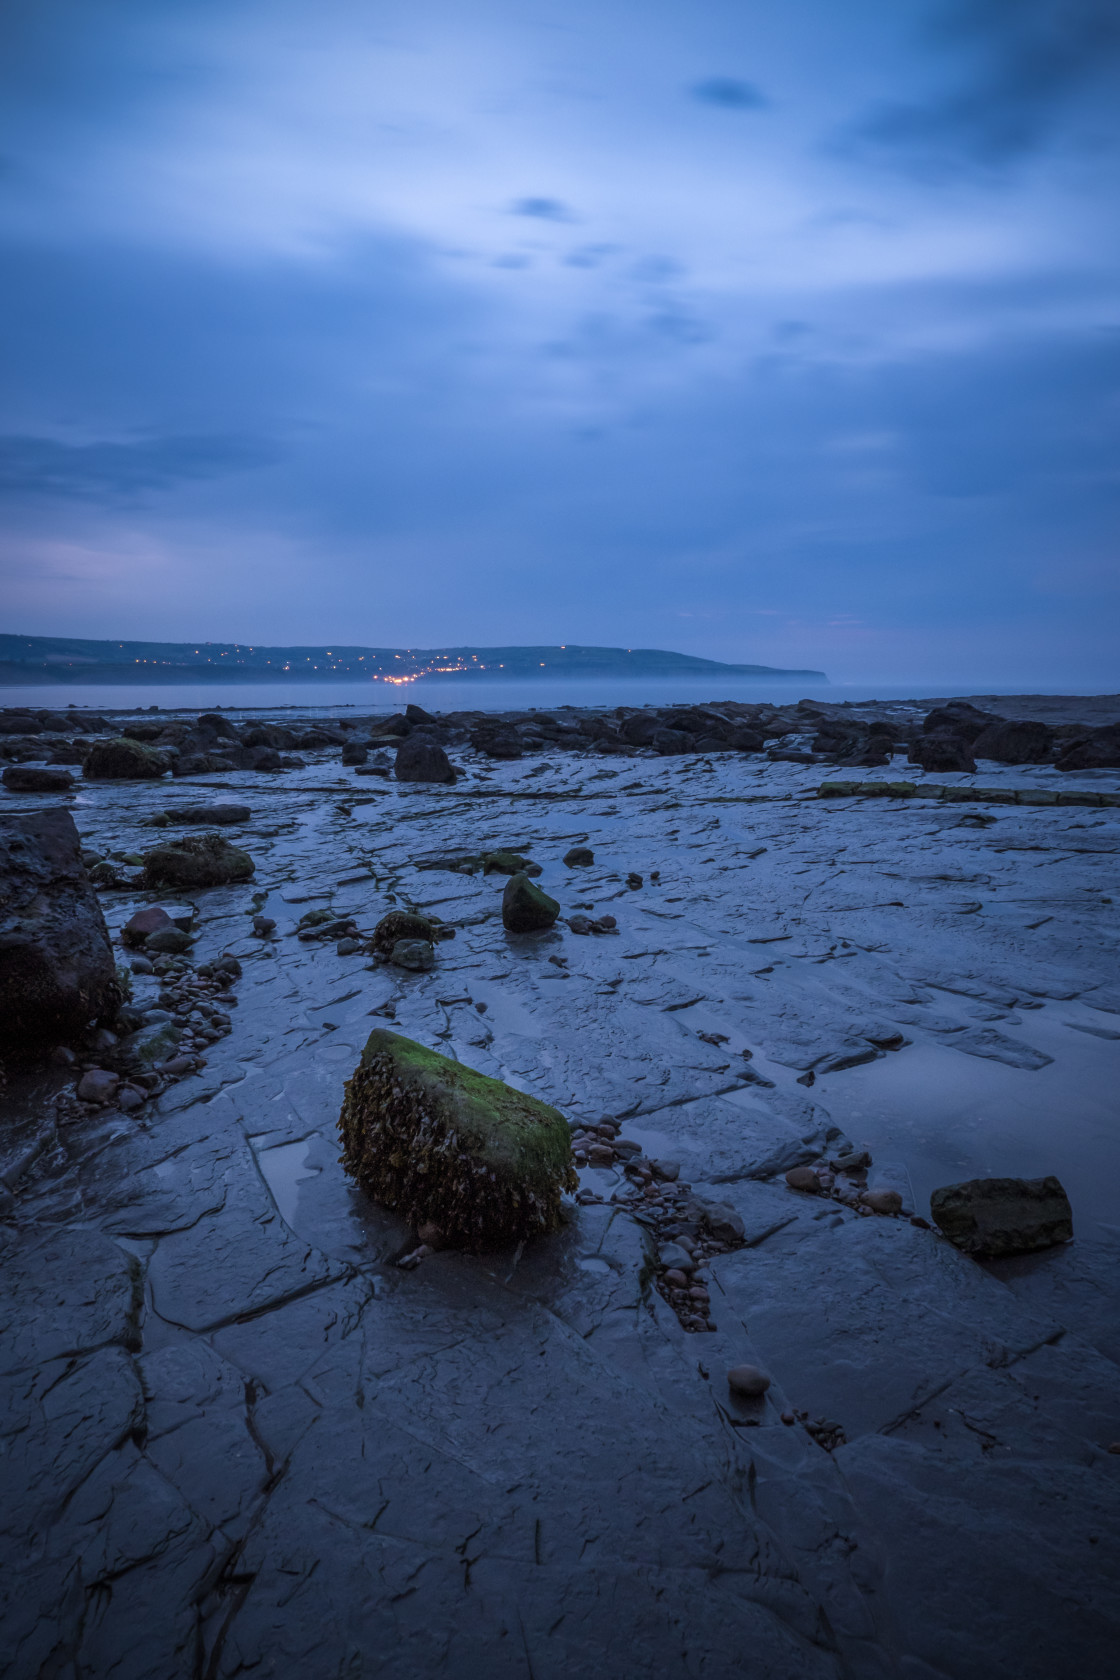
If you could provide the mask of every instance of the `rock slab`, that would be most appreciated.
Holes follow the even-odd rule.
[[[931,1194],[931,1215],[938,1228],[960,1251],[978,1257],[999,1257],[1032,1252],[1070,1240],[1074,1234],[1070,1202],[1059,1180],[1053,1175],[1033,1180],[1006,1178],[979,1179],[939,1188]]]
[[[450,1244],[479,1251],[545,1233],[559,1226],[562,1193],[579,1185],[571,1163],[569,1124],[561,1113],[542,1102],[386,1029],[373,1030],[359,1065],[348,1083],[339,1121],[344,1167],[373,1199],[418,1225],[431,1220],[441,1228]]]

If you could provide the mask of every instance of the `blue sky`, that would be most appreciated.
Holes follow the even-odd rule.
[[[823,667],[837,680],[1118,684],[1120,5],[1103,0],[539,0],[9,0],[0,17],[0,316],[4,341],[0,441],[5,629],[44,634],[409,644],[576,641],[671,647],[724,659]]]

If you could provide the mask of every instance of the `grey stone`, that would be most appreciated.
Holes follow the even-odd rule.
[[[415,939],[400,939],[395,942],[392,948],[390,959],[394,966],[417,972],[429,971],[435,967],[435,954],[433,945],[427,941]],[[357,943],[349,941],[345,943]]]
[[[995,1257],[1027,1253],[1068,1241],[1073,1237],[1072,1211],[1067,1195],[1056,1176],[1035,1179],[996,1178],[972,1180],[936,1189],[931,1196],[931,1216],[938,1227],[961,1252],[978,1256]]]
[[[455,773],[443,747],[436,742],[420,734],[414,734],[403,741],[397,752],[394,773],[397,780],[412,783],[428,782],[441,783],[454,783]]]

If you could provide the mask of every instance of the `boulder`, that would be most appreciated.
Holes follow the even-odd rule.
[[[298,745],[297,737],[294,732],[280,725],[258,723],[247,725],[241,739],[242,747],[250,749],[264,747],[276,750],[290,750]]]
[[[420,727],[435,726],[439,723],[437,719],[423,708],[411,703],[406,706],[405,717],[410,724]]]
[[[186,753],[180,755],[171,762],[172,774],[175,778],[229,772],[237,768],[232,759],[222,754],[204,753]]]
[[[649,712],[639,712],[623,718],[618,727],[618,734],[621,740],[630,746],[643,747],[652,744],[655,736],[665,727],[657,714]]]
[[[953,701],[942,707],[935,708],[925,717],[922,728],[925,734],[951,734],[963,737],[968,742],[974,741],[985,728],[1000,721],[994,714],[984,712],[965,701]]]
[[[535,886],[524,871],[511,876],[503,895],[502,906],[503,923],[508,932],[521,933],[548,929],[555,923],[560,911],[560,904]]]
[[[978,735],[972,743],[973,758],[985,758],[1012,765],[1044,762],[1049,758],[1054,732],[1044,723],[1032,720],[999,720],[992,723]]]
[[[1073,1238],[1072,1213],[1069,1200],[1059,1180],[1053,1175],[1038,1179],[995,1178],[966,1181],[934,1190],[931,1196],[931,1213],[934,1223],[957,1248],[968,1254],[980,1257],[996,1257],[1026,1253],[1050,1247]]]
[[[231,844],[220,834],[208,833],[165,842],[146,853],[143,860],[145,882],[150,886],[167,885],[187,890],[229,884],[250,879],[254,872],[254,863],[247,853]]]
[[[975,772],[976,766],[968,741],[964,735],[934,733],[917,736],[911,745],[908,762],[917,764],[926,771],[943,773],[956,771]]]
[[[81,843],[71,814],[62,808],[0,818],[0,1049],[35,1052],[83,1032],[95,1018],[115,1014],[121,1000],[110,939],[99,903],[81,859]]]
[[[563,864],[568,867],[587,867],[593,865],[595,860],[593,851],[586,847],[578,846],[572,848],[563,856]]]
[[[728,1385],[731,1392],[741,1398],[759,1398],[767,1392],[771,1385],[771,1377],[759,1368],[751,1365],[742,1365],[732,1368],[728,1373]]]
[[[482,1251],[555,1230],[561,1222],[561,1196],[579,1186],[571,1161],[569,1125],[562,1114],[538,1100],[388,1030],[376,1029],[369,1037],[358,1068],[348,1082],[339,1121],[344,1167],[371,1197],[417,1226],[432,1221],[450,1244]]]
[[[665,728],[655,732],[649,743],[660,756],[676,756],[696,750],[696,743],[693,737],[677,729]]]
[[[92,745],[83,765],[83,776],[87,779],[159,779],[166,773],[170,761],[166,755],[132,738],[122,736],[106,741],[97,741]]]
[[[349,741],[342,747],[341,758],[342,765],[355,767],[365,765],[368,757],[368,749],[365,743],[360,740]]]
[[[167,810],[167,815],[171,820],[190,825],[227,826],[248,822],[251,818],[251,809],[246,805],[231,803],[217,803],[208,805],[185,805]]]
[[[11,765],[3,771],[3,784],[13,792],[26,793],[65,793],[74,786],[74,779],[67,770],[61,768],[20,765]]]
[[[1093,730],[1069,742],[1062,749],[1056,763],[1056,768],[1062,771],[1075,771],[1104,768],[1120,768],[1120,725],[1112,724]]]
[[[172,918],[162,906],[150,906],[135,912],[121,930],[121,939],[126,946],[136,946],[143,945],[149,936],[173,926]]]
[[[287,762],[278,750],[269,744],[258,742],[252,745],[243,746],[237,753],[237,764],[239,768],[262,772],[274,772],[282,770],[287,767]]]
[[[208,733],[212,736],[226,739],[232,741],[236,741],[237,737],[236,729],[230,720],[218,712],[207,712],[199,715],[197,719],[197,728]]]
[[[374,929],[372,944],[374,951],[384,956],[390,956],[399,941],[419,941],[431,944],[436,936],[436,925],[428,918],[414,912],[402,911],[392,911],[380,920]]]
[[[422,735],[416,734],[407,738],[398,749],[395,766],[395,778],[400,781],[414,783],[421,782],[454,783],[455,773],[442,746]]]

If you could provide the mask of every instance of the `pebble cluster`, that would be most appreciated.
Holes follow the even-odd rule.
[[[572,1146],[575,1165],[611,1168],[621,1165],[627,1184],[611,1197],[629,1207],[653,1235],[659,1247],[656,1286],[684,1329],[692,1333],[714,1331],[706,1268],[713,1257],[742,1246],[744,1229],[735,1211],[724,1205],[698,1202],[689,1184],[680,1182],[678,1162],[645,1158],[639,1143],[620,1137],[621,1124],[611,1118],[591,1126],[578,1122],[573,1125]],[[576,1198],[584,1204],[601,1199],[594,1190],[583,1189]]]

